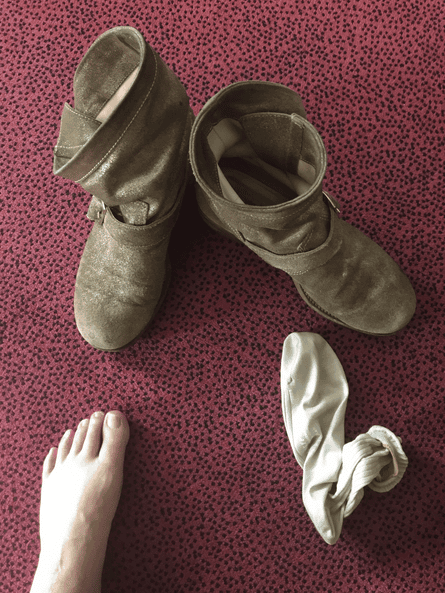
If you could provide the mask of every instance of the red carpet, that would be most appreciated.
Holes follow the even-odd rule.
[[[110,537],[103,577],[104,593],[187,592],[374,592],[445,591],[444,282],[444,5],[438,0],[378,3],[349,0],[233,2],[229,0],[88,2],[28,2],[5,0],[2,17],[1,112],[2,294],[0,301],[1,338],[0,493],[1,509],[0,592],[29,591],[39,555],[38,523],[42,462],[65,431],[96,410],[121,409],[129,418],[131,433],[126,459],[124,488]],[[325,188],[342,204],[342,216],[380,244],[400,265],[413,284],[418,300],[416,315],[404,331],[387,338],[370,337],[335,325],[305,306],[287,275],[270,267],[250,251],[215,234],[198,219],[192,188],[188,193],[171,245],[173,276],[170,291],[150,330],[131,347],[118,354],[94,351],[77,333],[72,306],[75,274],[92,223],[85,218],[90,198],[79,186],[52,175],[52,157],[64,101],[72,102],[72,76],[85,51],[101,32],[118,24],[135,26],[183,82],[195,113],[220,89],[238,80],[265,80],[284,84],[301,94],[309,119],[324,139],[329,162]],[[410,465],[401,483],[385,495],[367,490],[363,502],[345,522],[339,543],[330,547],[319,537],[301,502],[301,470],[292,454],[281,415],[280,362],[284,338],[293,331],[317,332],[327,340],[343,364],[351,392],[345,420],[347,441],[379,423],[401,437]]]

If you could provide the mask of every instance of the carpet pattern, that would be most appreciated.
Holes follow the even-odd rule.
[[[122,496],[112,528],[103,575],[104,593],[206,591],[372,592],[445,591],[444,278],[444,16],[440,0],[378,3],[354,0],[232,2],[227,0],[72,2],[56,0],[45,3],[4,0],[1,29],[1,180],[2,236],[0,320],[1,361],[0,428],[1,593],[29,590],[39,555],[38,520],[42,463],[51,446],[56,446],[63,433],[96,410],[119,409],[127,415],[131,431]],[[77,333],[72,306],[75,274],[91,224],[85,217],[90,198],[79,186],[52,175],[52,151],[56,142],[63,103],[72,101],[72,76],[85,51],[100,33],[118,24],[135,26],[186,86],[195,115],[218,90],[238,80],[265,80],[284,84],[301,94],[309,119],[325,141],[329,161],[325,187],[342,205],[342,217],[380,244],[399,264],[413,283],[418,301],[416,314],[405,330],[386,339],[362,335],[325,320],[304,304],[287,275],[274,269],[245,248],[214,233],[199,219],[192,186],[188,189],[171,244],[173,275],[169,293],[151,328],[134,345],[118,354],[95,351]],[[345,428],[348,441],[379,423],[401,437],[410,465],[400,485],[383,495],[367,490],[364,499],[345,524],[338,544],[328,547],[316,532],[301,503],[301,470],[292,454],[281,414],[280,363],[283,340],[293,331],[317,332],[327,340],[343,364],[350,388]]]

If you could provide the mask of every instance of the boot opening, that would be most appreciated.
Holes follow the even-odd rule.
[[[317,171],[315,166],[305,160],[300,147],[288,147],[296,154],[292,157],[297,160],[294,173],[290,172],[285,163],[279,168],[259,157],[241,122],[227,118],[220,121],[211,131],[207,137],[208,142],[217,163],[218,176],[224,197],[228,200],[239,203],[260,206],[269,206],[281,204],[292,200],[310,190],[317,178]],[[289,120],[290,126],[296,125],[290,115]]]

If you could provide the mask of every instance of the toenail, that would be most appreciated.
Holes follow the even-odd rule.
[[[105,415],[104,414],[102,411],[98,411],[93,414],[94,419],[95,418],[101,418]]]
[[[107,425],[111,428],[118,428],[121,424],[121,419],[119,415],[111,413],[110,412],[107,416]]]

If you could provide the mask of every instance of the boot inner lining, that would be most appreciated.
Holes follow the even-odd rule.
[[[141,66],[138,66],[132,73],[117,90],[113,96],[109,99],[100,112],[95,118],[102,123],[106,121],[112,114],[122,101],[129,91],[136,78]]]
[[[269,206],[284,203],[293,199],[309,190],[316,178],[316,171],[313,166],[301,159],[298,164],[298,175],[292,174],[267,163],[258,157],[251,145],[243,129],[242,124],[233,119],[227,118],[222,120],[212,129],[207,138],[210,147],[217,162],[218,174],[223,195],[226,199],[234,202],[260,206]]]

